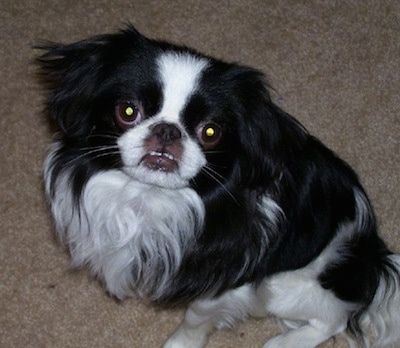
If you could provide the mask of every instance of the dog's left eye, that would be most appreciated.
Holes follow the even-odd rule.
[[[206,149],[210,149],[212,148],[219,143],[220,140],[222,135],[222,130],[220,126],[214,123],[207,123],[199,126],[196,131],[197,137],[201,145]]]
[[[122,102],[117,104],[115,108],[115,116],[116,122],[122,129],[126,129],[134,126],[141,122],[143,117],[140,105],[130,102]]]

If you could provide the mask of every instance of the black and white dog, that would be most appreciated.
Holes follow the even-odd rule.
[[[400,346],[400,256],[391,253],[378,235],[375,217],[370,202],[352,169],[310,134],[294,119],[271,101],[264,75],[253,68],[224,62],[202,54],[192,49],[146,38],[131,27],[114,34],[98,36],[68,45],[48,43],[39,47],[47,51],[37,59],[48,90],[47,109],[60,128],[45,164],[45,185],[60,238],[69,248],[74,266],[87,265],[93,274],[102,280],[108,292],[119,298],[137,295],[161,305],[190,304],[181,325],[165,344],[167,348],[204,347],[213,329],[230,326],[248,317],[272,314],[284,319],[290,330],[268,341],[264,347],[311,348],[346,330],[363,346]]]

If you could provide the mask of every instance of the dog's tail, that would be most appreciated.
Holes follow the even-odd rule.
[[[386,257],[385,265],[382,272],[378,288],[371,304],[362,317],[361,325],[365,333],[371,334],[366,336],[372,336],[371,341],[365,342],[365,346],[377,348],[387,347],[400,348],[400,254],[392,254]]]

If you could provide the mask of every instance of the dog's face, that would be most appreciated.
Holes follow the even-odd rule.
[[[230,190],[228,183],[258,186],[260,181],[276,175],[279,153],[284,147],[281,143],[281,130],[267,91],[263,75],[254,69],[213,59],[186,48],[147,39],[131,28],[117,34],[97,37],[67,46],[57,45],[43,47],[49,51],[40,58],[42,70],[52,92],[49,99],[49,109],[62,130],[65,146],[63,155],[71,164],[74,160],[87,167],[83,170],[87,176],[91,171],[119,169],[134,179],[147,184],[171,188],[193,187],[201,194],[209,192]]]
[[[205,108],[206,98],[201,96],[200,81],[203,71],[207,69],[208,61],[203,58],[198,58],[188,54],[171,52],[162,54],[155,59],[156,74],[147,77],[147,81],[140,86],[138,91],[134,91],[129,99],[120,100],[116,103],[114,118],[115,123],[123,132],[118,142],[122,160],[123,170],[135,179],[148,184],[171,188],[184,187],[207,165],[206,151],[215,149],[221,140],[223,131],[220,125],[208,115],[203,115],[198,111]],[[153,100],[148,100],[148,95],[153,95]],[[145,101],[139,98],[144,95]],[[193,109],[193,102],[197,104]]]
[[[231,111],[232,107],[226,101],[222,102],[214,94],[218,86],[215,74],[211,79],[209,69],[213,69],[211,60],[188,52],[165,51],[154,56],[151,63],[153,72],[140,77],[140,84],[121,86],[118,79],[115,88],[119,90],[118,96],[110,107],[115,128],[121,134],[117,142],[121,158],[122,170],[134,179],[148,184],[171,188],[180,188],[192,185],[198,185],[195,180],[201,180],[202,175],[217,181],[223,181],[227,172],[232,170],[232,158],[235,146],[232,142],[237,135],[232,127],[234,116]],[[133,80],[142,72],[131,72]]]

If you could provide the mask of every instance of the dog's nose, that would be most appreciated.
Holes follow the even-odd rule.
[[[169,144],[176,140],[181,138],[182,134],[178,127],[173,124],[163,122],[158,124],[153,127],[152,132],[155,136],[156,135],[160,142],[162,142],[166,144]]]

